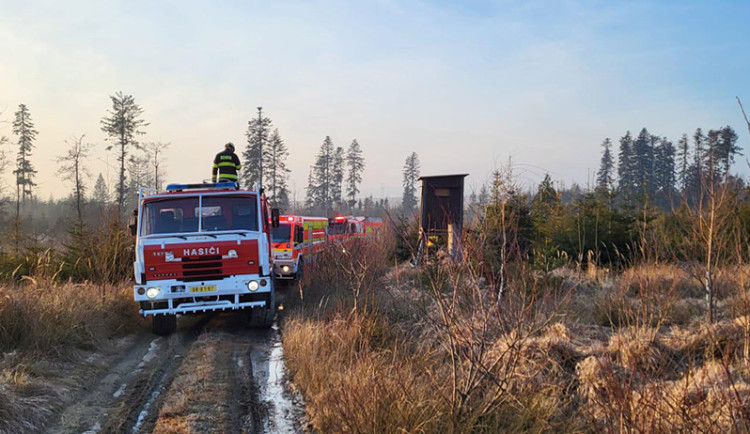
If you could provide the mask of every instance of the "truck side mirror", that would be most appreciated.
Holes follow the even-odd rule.
[[[272,208],[271,213],[271,224],[272,228],[278,228],[280,224],[280,213],[278,208]]]
[[[131,236],[135,236],[137,232],[138,214],[138,210],[134,209],[132,214],[129,218],[128,226]]]

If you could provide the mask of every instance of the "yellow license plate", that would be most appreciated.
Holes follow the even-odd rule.
[[[198,286],[190,287],[190,292],[193,293],[208,292],[212,292],[216,291],[216,285],[207,285],[205,286]]]

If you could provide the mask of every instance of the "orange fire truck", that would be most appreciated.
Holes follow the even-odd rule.
[[[325,247],[327,241],[328,219],[320,217],[312,217],[288,215],[280,217],[278,227],[272,229],[272,241],[274,265],[274,274],[277,279],[284,279],[293,280],[298,279],[304,274],[305,264],[309,264],[316,252]]]
[[[269,218],[269,208],[264,194],[249,190],[240,190],[234,181],[207,184],[170,184],[165,192],[159,193],[152,189],[141,189],[137,211],[131,221],[131,231],[136,237],[134,298],[141,306],[140,314],[152,317],[152,330],[158,334],[168,334],[176,330],[176,315],[224,310],[247,310],[251,326],[271,327],[275,312],[275,290],[273,281],[270,236],[271,228],[278,225],[278,211],[274,209]]]

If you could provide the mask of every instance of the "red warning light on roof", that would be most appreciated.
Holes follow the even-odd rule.
[[[294,217],[289,217],[288,216],[287,221],[292,222],[294,219]]]
[[[336,216],[335,219],[335,221],[345,221],[345,217],[343,216]]]

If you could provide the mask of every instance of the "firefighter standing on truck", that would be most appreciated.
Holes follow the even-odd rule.
[[[217,154],[213,162],[212,177],[212,182],[225,181],[238,182],[238,176],[241,165],[239,158],[234,152],[235,148],[232,142],[228,142],[225,146],[225,150]]]

